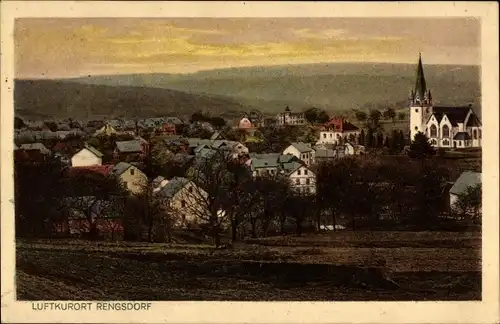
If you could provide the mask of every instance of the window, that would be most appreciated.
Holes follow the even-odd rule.
[[[306,180],[306,185],[310,185],[310,180],[308,177]]]
[[[446,125],[445,124],[442,128],[442,136],[446,138],[448,138],[450,136],[449,131],[449,127]]]
[[[333,136],[333,134],[332,133],[329,134],[330,136],[331,139]]]
[[[188,189],[188,192],[191,193],[193,192],[193,188],[191,185]]]
[[[128,187],[128,185],[127,181],[123,181],[123,183],[124,187]]]
[[[295,183],[296,181],[296,185],[300,185],[300,179],[296,179]]]
[[[185,200],[181,200],[181,206],[182,208],[186,207],[186,201]]]
[[[130,170],[130,174],[133,175],[134,175],[135,170],[133,169],[135,168],[131,168]]]
[[[475,128],[473,131],[473,138],[476,139],[478,138],[477,130]]]
[[[482,137],[482,133],[480,128],[479,130],[479,137],[481,140]]]
[[[308,170],[304,170],[304,175],[308,175]]]
[[[418,113],[419,111],[418,107],[417,109],[416,107],[415,112]]]
[[[323,138],[326,138],[327,136],[327,134],[325,133],[323,133]]]
[[[431,125],[430,130],[430,137],[437,137],[437,127],[435,125]]]
[[[301,175],[301,171],[300,168],[297,172],[297,175]]]
[[[433,145],[436,145],[437,143],[438,142],[434,139],[431,139],[430,143]]]
[[[415,125],[414,130],[417,131],[418,129],[417,125],[416,127]]]
[[[460,144],[462,144],[459,140],[458,142],[458,146],[463,146]]]
[[[446,138],[443,142],[444,147],[445,146],[449,146],[450,144],[449,140],[447,139]]]

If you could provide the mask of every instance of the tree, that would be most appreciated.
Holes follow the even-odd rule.
[[[318,123],[324,123],[328,121],[329,117],[327,113],[324,110],[317,108],[312,107],[304,111],[304,116],[307,121],[311,124]]]
[[[473,220],[480,219],[482,204],[482,188],[481,184],[473,186],[468,186],[465,191],[459,194],[456,202],[454,206],[454,212],[458,214],[460,217],[465,218],[469,217]]]
[[[250,219],[252,236],[256,236],[256,226],[257,220],[260,221],[263,234],[266,235],[268,229],[273,220],[277,219],[280,224],[281,233],[283,233],[286,218],[286,214],[284,211],[288,197],[290,196],[290,185],[288,179],[279,176],[277,177],[259,177],[255,179],[256,189],[258,196],[258,214],[253,216],[258,219],[252,218]]]
[[[191,124],[192,123],[197,122],[202,122],[207,121],[208,117],[204,115],[201,111],[199,111],[194,113],[193,113],[190,119]]]
[[[373,130],[370,128],[369,127],[366,135],[366,139],[365,142],[367,146],[371,148],[374,147],[375,142],[374,137]]]
[[[227,124],[224,118],[220,117],[212,117],[210,122],[216,129],[220,130],[224,128]]]
[[[406,119],[406,114],[403,112],[399,112],[397,115],[399,120],[402,121]]]
[[[80,172],[65,178],[64,186],[63,210],[67,216],[85,217],[88,228],[88,233],[89,238],[94,240],[99,237],[98,223],[105,217],[109,217],[117,219],[123,215],[128,195],[122,183],[116,178],[112,176],[108,176],[95,172]]]
[[[392,120],[392,122],[394,122],[396,117],[396,113],[394,109],[392,108],[388,108],[384,111],[383,116],[386,120]]]
[[[16,116],[14,118],[14,129],[20,129],[26,127],[25,123],[24,122],[20,117]]]
[[[212,236],[215,247],[219,247],[221,243],[220,235],[223,227],[232,211],[228,214],[227,209],[232,198],[231,191],[234,185],[235,175],[228,170],[229,164],[233,163],[233,157],[226,150],[215,150],[203,157],[198,157],[194,164],[188,172],[188,178],[195,184],[192,191],[187,194],[186,199],[187,200],[186,211],[207,227],[210,235]]]
[[[63,174],[64,167],[59,160],[50,156],[42,163],[37,164],[14,162],[14,168],[15,226],[16,237],[43,237],[51,234],[51,222],[59,216],[60,206],[65,193]]]
[[[358,122],[363,123],[361,122],[366,122],[367,118],[367,113],[363,111],[358,110],[354,110],[355,116]]]
[[[429,142],[427,136],[421,132],[418,132],[415,137],[410,146],[408,153],[409,157],[415,159],[419,160],[423,164],[425,159],[431,156],[435,155],[436,152]]]
[[[365,138],[366,136],[364,130],[362,129],[359,136],[358,135],[359,140],[358,138],[358,143],[361,145],[365,145]]]
[[[371,109],[369,113],[369,117],[368,120],[371,128],[372,128],[375,130],[379,128],[380,126],[380,119],[382,115],[380,111],[375,109]]]

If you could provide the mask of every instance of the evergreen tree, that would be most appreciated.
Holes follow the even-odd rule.
[[[373,130],[370,128],[369,127],[367,132],[366,139],[366,145],[371,148],[372,147],[374,146],[374,139]]]
[[[419,132],[415,135],[415,139],[412,142],[408,153],[409,157],[415,159],[420,160],[423,165],[424,160],[429,157],[435,155],[436,152],[429,142],[427,137],[423,132]]]

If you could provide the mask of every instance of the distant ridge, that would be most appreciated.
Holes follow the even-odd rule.
[[[247,111],[248,107],[232,100],[225,100],[197,94],[190,94],[175,90],[136,86],[114,86],[94,84],[84,84],[70,81],[54,80],[16,80],[14,92],[15,104],[15,113],[22,117],[33,119],[54,119],[63,118],[84,119],[121,117],[134,118],[140,118],[169,115],[184,117],[190,116],[195,111],[202,110],[214,115],[241,115],[242,111]]]
[[[331,112],[354,109],[358,109],[372,105],[379,106],[391,106],[397,109],[405,108],[408,92],[414,86],[416,73],[416,64],[366,63],[319,63],[315,64],[230,68],[204,71],[188,74],[139,74],[83,77],[72,79],[72,81],[88,84],[101,84],[127,86],[142,86],[172,89],[195,94],[202,94],[236,101],[246,105],[254,106],[264,112],[273,113],[283,110],[287,104],[295,110],[315,106],[326,109]],[[432,91],[436,105],[471,104],[480,110],[480,70],[479,66],[451,65],[424,65],[428,86]]]

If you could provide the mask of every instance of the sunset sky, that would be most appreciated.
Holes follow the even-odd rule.
[[[20,78],[53,78],[103,74],[146,73],[187,73],[210,69],[243,66],[292,64],[327,62],[378,62],[415,63],[421,51],[425,64],[480,64],[480,23],[476,20],[465,18],[445,18],[429,19],[401,18],[397,19],[377,18],[243,18],[239,19],[211,18],[144,19],[134,18],[58,18],[16,19],[15,36],[16,76]]]

